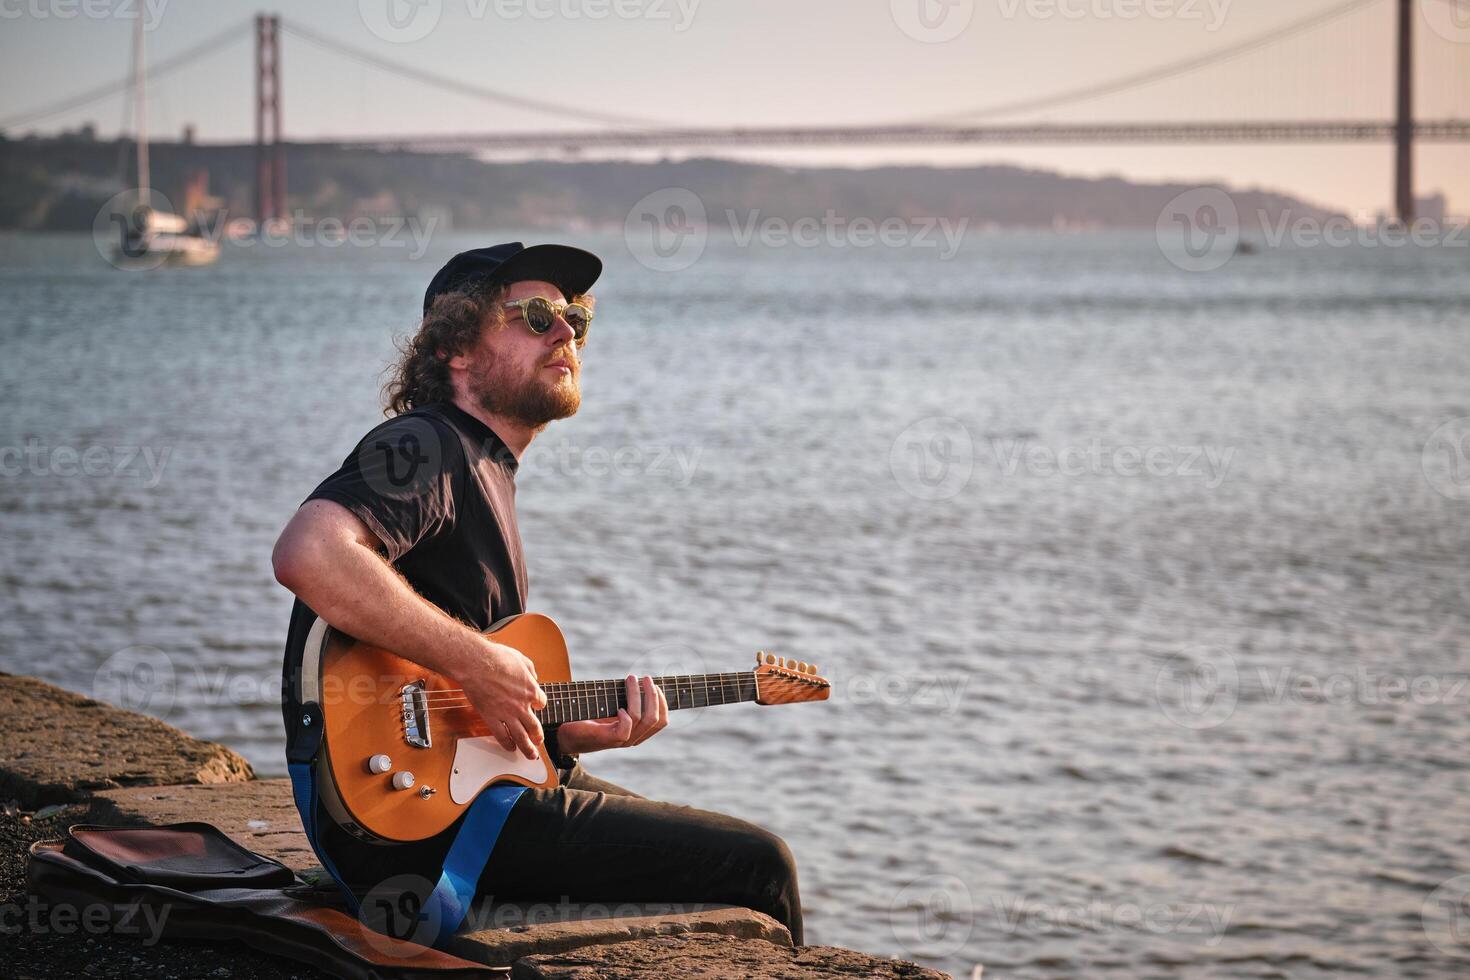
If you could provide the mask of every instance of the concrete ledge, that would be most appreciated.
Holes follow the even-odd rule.
[[[868,980],[949,980],[948,975],[910,963],[833,947],[811,946],[794,949],[765,942],[704,935],[690,935],[652,938],[561,953],[530,955],[515,962],[511,980],[646,980],[653,977],[698,977],[710,980],[807,980],[811,978],[864,978]]]
[[[302,828],[288,778],[210,785],[149,786],[100,791],[93,796],[88,819],[93,822],[140,825],[156,825],[193,821],[210,823],[245,847],[280,861],[299,873],[319,865]]]
[[[654,937],[693,934],[712,934],[736,940],[758,940],[790,949],[792,939],[785,926],[764,914],[736,906],[708,905],[693,911],[675,906],[622,904],[608,905],[578,904],[553,906],[498,903],[488,907],[479,904],[471,910],[468,923],[488,926],[462,933],[447,950],[472,961],[498,966],[509,965],[530,954],[560,953]]]
[[[162,722],[134,712],[119,709],[32,678],[0,673],[0,711],[7,720],[0,733],[0,799],[15,799],[26,809],[85,801],[94,791],[133,785],[214,784],[252,780],[254,773],[246,759],[222,745],[193,738]]]
[[[55,803],[85,805],[87,822],[127,825],[157,825],[193,821],[210,823],[249,849],[278,860],[309,878],[319,869],[296,812],[289,779],[255,780],[248,762],[224,746],[192,738],[157,720],[110,706],[30,678],[0,673],[0,700],[9,722],[0,732],[0,800],[16,798],[25,810]],[[686,976],[742,978],[849,977],[932,979],[944,975],[907,963],[829,947],[793,948],[786,927],[755,911],[732,906],[562,905],[480,904],[471,910],[470,924],[450,949],[463,958],[494,966],[513,965],[517,978],[640,978]],[[23,839],[17,837],[0,868],[11,868],[16,882],[24,865]],[[129,962],[145,973],[150,962],[128,950],[99,944],[96,955],[131,956]],[[47,975],[39,959],[18,961]],[[38,936],[23,937],[34,958]]]

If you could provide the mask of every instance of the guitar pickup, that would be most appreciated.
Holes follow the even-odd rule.
[[[427,749],[432,745],[429,721],[428,705],[425,690],[425,682],[421,680],[406,685],[401,689],[402,713],[405,742],[411,747]]]

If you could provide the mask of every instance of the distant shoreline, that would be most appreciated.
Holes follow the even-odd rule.
[[[697,224],[701,220],[677,199],[682,194],[713,223],[734,211],[736,226],[764,219],[821,221],[829,211],[842,221],[949,220],[977,229],[1090,230],[1152,228],[1171,199],[1200,187],[1225,190],[1243,214],[1292,215],[1322,221],[1342,214],[1329,208],[1259,188],[1231,188],[1219,181],[1140,183],[1116,177],[1089,178],[1005,165],[969,166],[790,167],[706,157],[670,161],[490,162],[462,153],[416,153],[294,143],[286,145],[287,213],[309,220],[435,216],[441,225],[456,229],[501,228],[622,229],[638,207],[653,200]],[[118,164],[130,142],[91,140],[75,136],[0,141],[0,230],[88,230],[105,202],[128,186]],[[152,148],[153,183],[178,212],[223,210],[232,216],[254,215],[255,146],[248,144],[208,145],[158,141]]]

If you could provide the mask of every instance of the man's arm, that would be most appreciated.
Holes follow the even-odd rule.
[[[493,641],[457,621],[418,594],[380,553],[381,542],[361,519],[336,502],[310,499],[297,511],[280,536],[271,555],[276,579],[332,626],[365,643],[382,647],[455,680],[488,724],[491,732],[506,750],[518,749],[529,758],[536,758],[543,733],[534,712],[547,704],[530,659],[510,647]]]

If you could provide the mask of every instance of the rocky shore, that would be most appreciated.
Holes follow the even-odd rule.
[[[197,740],[159,721],[69,692],[31,678],[0,673],[0,706],[14,723],[0,732],[0,800],[10,800],[0,813],[0,974],[8,977],[187,978],[199,977],[312,978],[327,976],[315,969],[232,942],[161,941],[81,929],[28,894],[25,881],[26,850],[34,840],[62,837],[69,825],[87,822],[135,826],[194,820],[211,823],[251,850],[276,858],[308,879],[321,874],[297,817],[287,780],[258,780],[247,761],[223,745]],[[792,947],[788,932],[774,920],[745,908],[712,907],[696,912],[677,912],[650,906],[620,906],[613,910],[561,906],[532,915],[511,905],[472,911],[491,928],[462,931],[451,951],[469,960],[509,969],[511,977],[577,980],[697,976],[713,978],[865,977],[939,980],[945,975],[905,962],[829,947]]]

